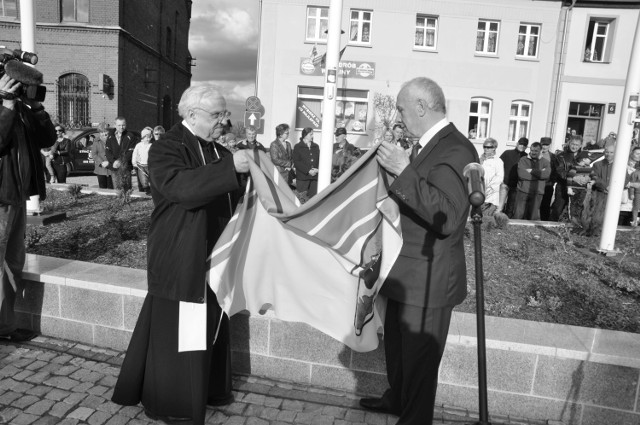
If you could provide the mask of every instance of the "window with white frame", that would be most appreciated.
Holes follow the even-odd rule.
[[[350,18],[350,26],[349,39],[351,43],[362,44],[370,44],[371,40],[371,35],[372,13],[371,11],[351,9]]]
[[[313,7],[311,6],[307,8],[306,35],[305,41],[318,42],[326,42],[327,38],[329,8],[325,7]]]
[[[89,22],[89,0],[62,0],[62,21]]]
[[[611,19],[601,18],[590,18],[587,33],[583,60],[586,62],[609,62],[610,56],[612,38],[612,32],[615,21]]]
[[[516,55],[520,57],[531,58],[536,58],[538,55],[538,50],[541,25],[533,24],[520,24],[519,29],[517,50]]]
[[[416,23],[414,47],[422,49],[435,50],[437,46],[438,17],[417,14]]]
[[[17,0],[0,0],[0,16],[5,17],[12,17],[17,18]]]
[[[507,139],[508,142],[515,142],[522,137],[529,138],[531,112],[532,108],[532,103],[527,101],[513,101],[511,104],[509,120],[508,134]]]
[[[476,53],[487,54],[497,54],[497,49],[500,23],[497,21],[479,20],[477,28]]]
[[[335,127],[345,127],[348,132],[361,133],[366,132],[366,128],[368,116],[368,105],[369,91],[365,90],[345,89],[339,88],[336,96]],[[295,125],[297,129],[301,129],[305,127],[320,128],[322,120],[322,104],[324,93],[324,87],[298,86],[298,106],[296,109],[296,116]]]
[[[470,107],[468,131],[471,139],[483,139],[488,137],[491,119],[492,100],[486,98],[471,98]]]

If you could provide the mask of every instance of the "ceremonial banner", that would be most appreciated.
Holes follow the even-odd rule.
[[[208,280],[221,306],[230,316],[245,309],[255,315],[269,306],[280,320],[306,323],[358,351],[370,351],[378,346],[377,330],[382,324],[381,311],[377,309],[375,301],[380,288],[397,257],[402,243],[398,206],[387,194],[387,174],[378,166],[373,149],[366,153],[332,185],[302,205],[265,154],[257,149],[250,165],[251,176],[244,196],[210,256],[211,265]]]

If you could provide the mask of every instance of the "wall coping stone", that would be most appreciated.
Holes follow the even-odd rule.
[[[579,360],[636,368],[640,369],[640,334],[524,320],[486,316],[485,323],[487,348],[543,355],[559,358]],[[27,254],[23,279],[108,293],[127,295],[144,298],[147,292],[146,270],[136,269],[63,259],[32,254]],[[475,314],[454,311],[447,342],[471,347],[477,345]],[[258,317],[274,318],[275,314],[271,310]]]

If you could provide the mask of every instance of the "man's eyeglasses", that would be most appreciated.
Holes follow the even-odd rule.
[[[227,112],[226,110],[220,112],[212,113],[202,108],[195,107],[194,109],[200,110],[204,112],[209,115],[210,118],[215,121],[220,120],[226,116]]]
[[[63,130],[61,129],[55,129],[56,132],[63,132]]]
[[[491,145],[485,145],[484,144],[483,149],[494,149],[495,147]]]

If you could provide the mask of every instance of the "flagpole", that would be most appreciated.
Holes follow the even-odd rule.
[[[322,111],[322,118],[320,152],[318,180],[318,193],[331,184],[332,159],[333,155],[333,145],[335,126],[335,112],[337,89],[337,71],[339,59],[339,46],[340,42],[343,0],[331,0],[329,11],[329,23],[327,44],[323,108]]]

